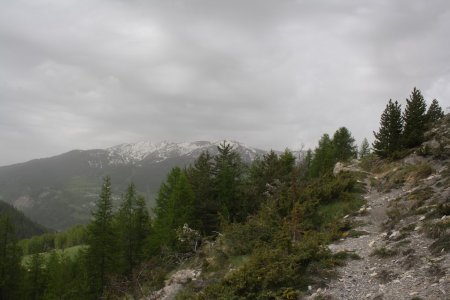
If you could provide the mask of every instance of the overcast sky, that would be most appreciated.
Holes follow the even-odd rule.
[[[395,1],[391,0],[377,1],[204,0],[166,0],[162,1],[112,0],[0,0],[0,166],[58,154],[73,149],[106,148],[120,143],[144,140],[160,141],[235,140],[264,149],[314,147],[323,133],[332,133],[340,126],[348,127],[359,143],[364,136],[373,139],[372,131],[378,129],[380,115],[390,97],[403,103],[415,85],[421,90],[429,104],[436,97],[444,109],[450,105],[450,1]]]

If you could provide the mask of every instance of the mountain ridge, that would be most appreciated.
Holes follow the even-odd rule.
[[[126,143],[103,149],[73,150],[51,157],[36,159],[21,163],[0,167],[0,200],[10,204],[22,211],[32,220],[52,229],[62,230],[71,226],[89,221],[91,211],[100,191],[102,178],[107,175],[112,176],[113,192],[117,202],[121,194],[130,182],[134,182],[139,193],[145,196],[149,207],[152,207],[160,185],[165,179],[167,173],[175,166],[184,167],[192,163],[202,152],[207,151],[213,154],[217,153],[217,146],[224,141],[213,142],[205,141],[186,142],[182,143],[141,141],[136,143]],[[229,142],[241,156],[243,161],[250,162],[258,156],[264,155],[267,151],[247,146],[239,142],[233,141]]]

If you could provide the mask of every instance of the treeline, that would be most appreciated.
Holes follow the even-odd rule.
[[[406,107],[402,113],[401,105],[396,101],[389,100],[381,117],[379,131],[374,133],[375,139],[373,146],[374,152],[379,156],[383,158],[396,158],[404,156],[406,150],[420,146],[424,141],[424,135],[426,131],[432,123],[442,118],[445,114],[435,98],[428,108],[420,90],[414,88],[410,96],[406,101]]]

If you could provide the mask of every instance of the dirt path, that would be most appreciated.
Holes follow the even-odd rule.
[[[412,190],[396,189],[386,193],[381,193],[369,187],[367,179],[368,191],[365,196],[367,203],[361,209],[359,215],[353,218],[354,223],[360,224],[354,230],[367,232],[367,234],[356,238],[347,238],[329,246],[332,252],[346,251],[355,252],[361,259],[348,261],[347,265],[338,269],[338,279],[331,281],[326,289],[319,289],[306,299],[450,299],[449,278],[442,275],[442,270],[438,266],[439,258],[432,257],[427,249],[431,241],[426,240],[418,231],[418,227],[413,223],[409,226],[413,228],[408,234],[408,239],[401,239],[399,230],[384,231],[382,226],[387,218],[386,214],[390,202],[408,195]],[[423,218],[416,216],[417,225]],[[441,274],[433,274],[434,268],[436,272]],[[378,255],[372,255],[377,250]]]
[[[201,270],[187,269],[182,269],[171,275],[169,279],[166,282],[164,287],[158,291],[149,296],[142,299],[143,300],[171,300],[175,299],[176,295],[183,287],[188,281],[192,280],[196,280],[201,273]]]

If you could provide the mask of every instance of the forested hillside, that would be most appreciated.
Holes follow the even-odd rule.
[[[0,216],[8,217],[13,225],[15,229],[15,233],[17,238],[21,239],[28,238],[33,236],[40,235],[49,231],[45,227],[34,222],[25,216],[23,212],[18,211],[17,209],[10,205],[0,200]]]

